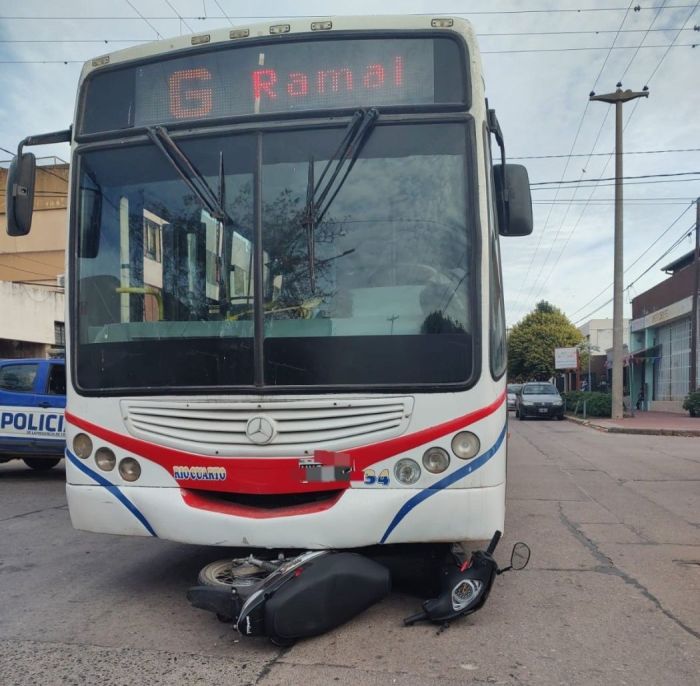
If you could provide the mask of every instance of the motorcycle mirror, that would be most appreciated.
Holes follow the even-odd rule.
[[[514,570],[521,570],[526,567],[529,561],[531,553],[529,546],[523,542],[519,542],[514,545],[511,556],[511,568]]]

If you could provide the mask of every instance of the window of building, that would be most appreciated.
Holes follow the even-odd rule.
[[[54,324],[54,331],[55,345],[58,347],[65,347],[65,322],[55,321]]]
[[[655,370],[654,400],[682,400],[687,394],[689,390],[690,356],[690,319],[685,319],[657,329],[656,340],[661,347],[659,360]]]
[[[161,253],[161,226],[148,218],[144,216],[144,256],[157,262],[162,262]]]

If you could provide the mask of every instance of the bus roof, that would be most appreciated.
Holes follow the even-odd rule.
[[[169,53],[184,49],[200,47],[204,49],[214,44],[234,42],[240,44],[252,39],[298,34],[321,35],[343,31],[441,29],[458,33],[465,38],[472,52],[472,61],[476,58],[473,48],[476,43],[472,25],[465,19],[456,17],[423,15],[367,15],[359,16],[310,17],[306,18],[270,20],[260,23],[239,25],[150,42],[99,56],[85,62],[81,73],[80,82],[94,70],[107,66]]]

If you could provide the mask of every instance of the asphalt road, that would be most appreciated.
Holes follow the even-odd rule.
[[[183,595],[204,563],[226,556],[222,549],[188,547],[157,540],[114,537],[75,532],[71,527],[65,502],[62,467],[44,475],[30,471],[19,462],[0,465],[0,685],[75,684],[126,685],[303,684],[307,686],[334,684],[551,684],[665,684],[698,686],[700,670],[700,439],[602,434],[567,422],[513,421],[510,425],[507,528],[497,556],[505,564],[512,542],[525,539],[534,552],[528,569],[499,577],[485,609],[438,634],[432,626],[403,627],[400,619],[419,608],[415,599],[395,594],[340,629],[288,649],[275,648],[264,640],[240,639],[229,626],[189,606]]]

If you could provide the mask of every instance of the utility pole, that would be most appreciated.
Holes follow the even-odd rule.
[[[690,372],[690,380],[689,389],[691,392],[697,390],[697,384],[698,372],[697,368],[698,354],[698,291],[700,287],[700,196],[696,200],[695,252],[694,253],[694,282],[692,302],[691,325],[691,349]]]
[[[622,84],[618,82],[616,92],[598,95],[591,91],[589,101],[600,101],[615,105],[616,115],[615,176],[615,214],[614,237],[614,279],[613,302],[613,350],[612,373],[612,419],[623,419],[623,186],[622,182],[623,170],[623,137],[622,110],[623,103],[641,97],[648,97],[648,88],[645,86],[642,92],[635,92],[630,90],[622,91]]]

